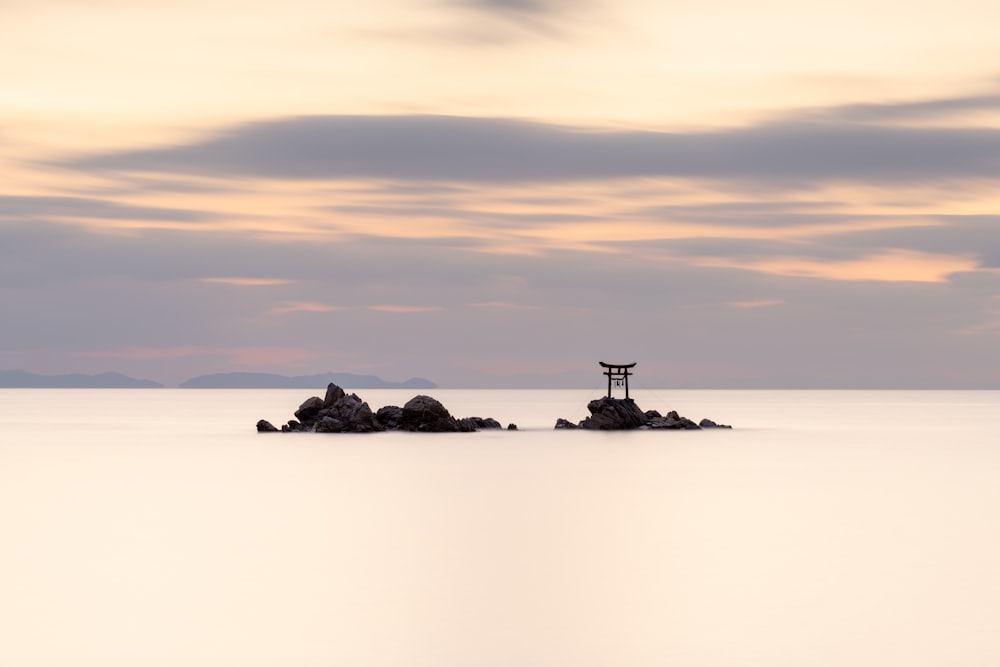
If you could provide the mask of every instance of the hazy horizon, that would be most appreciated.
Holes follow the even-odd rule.
[[[0,369],[0,377],[7,373],[27,373],[37,379],[84,378],[97,378],[108,375],[117,375],[130,380],[155,382],[166,388],[183,388],[187,382],[217,375],[265,375],[292,380],[331,375],[355,375],[359,378],[371,378],[376,381],[385,382],[386,386],[372,385],[344,380],[335,382],[346,388],[362,390],[392,388],[418,390],[453,389],[533,389],[570,390],[591,389],[602,392],[606,390],[606,379],[594,374],[562,374],[554,376],[508,377],[501,381],[485,376],[477,383],[464,385],[442,384],[431,378],[419,376],[404,379],[369,375],[359,375],[334,371],[298,376],[240,371],[232,373],[212,373],[202,374],[173,383],[164,382],[154,377],[135,377],[113,371],[90,374],[37,374],[19,369]],[[770,384],[738,384],[720,385],[696,384],[680,385],[658,378],[632,378],[632,394],[648,390],[799,390],[803,391],[846,390],[910,390],[919,391],[950,390],[959,391],[1000,390],[1000,383],[986,384],[979,386],[958,385],[942,387],[933,387],[917,385],[895,386],[875,382],[866,386],[859,385],[785,384],[778,380]],[[283,387],[256,385],[248,380],[243,386],[250,388],[281,388],[307,390],[313,388],[317,390],[326,385],[298,385]],[[434,387],[408,386],[404,384],[413,381],[428,381]],[[32,388],[28,385],[4,384],[0,381],[0,388]],[[34,385],[50,388],[73,388],[66,385]],[[615,388],[615,395],[622,395],[623,389]],[[194,387],[199,388],[232,388],[221,385],[217,387]]]

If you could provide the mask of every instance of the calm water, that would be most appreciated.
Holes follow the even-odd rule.
[[[592,391],[430,391],[458,416],[492,416],[523,430],[469,434],[257,435],[253,424],[261,417],[281,424],[310,393],[299,390],[0,390],[0,666],[200,667],[395,666],[737,667],[1000,665],[1000,392],[812,392],[636,391],[640,406],[735,424],[735,431],[598,433],[551,431],[555,418],[583,419]],[[404,402],[417,391],[359,391],[373,407]]]

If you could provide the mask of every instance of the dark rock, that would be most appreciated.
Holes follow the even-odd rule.
[[[324,407],[328,408],[334,405],[339,400],[345,397],[345,391],[340,387],[335,384],[331,383],[328,386],[326,394],[323,403]]]
[[[261,419],[257,422],[256,427],[258,432],[278,432],[278,429],[266,420]]]
[[[679,421],[680,425],[680,428],[688,430],[700,430],[701,427],[693,421],[685,417],[681,417]]]
[[[677,429],[681,428],[679,420],[674,419],[670,419],[666,417],[660,416],[648,420],[646,426],[651,429]]]
[[[581,422],[580,427],[585,429],[598,430],[620,430],[635,429],[646,424],[647,418],[632,399],[620,399],[604,397],[591,401],[587,406],[592,415]]]
[[[331,416],[325,416],[317,422],[314,431],[320,433],[339,433],[344,431],[344,422]]]
[[[296,418],[302,423],[307,424],[315,420],[320,410],[324,408],[324,401],[318,397],[311,397],[301,404],[298,410],[294,413]]]
[[[386,406],[375,412],[356,394],[348,394],[340,387],[332,383],[328,387],[324,398],[312,397],[303,402],[295,413],[296,418],[280,428],[282,432],[362,433],[389,430],[402,430],[424,432],[469,432],[484,429],[502,429],[501,423],[491,418],[471,417],[459,420],[452,416],[440,402],[426,395],[415,396],[402,407]],[[267,427],[277,431],[268,421],[260,420],[257,430],[268,431]],[[516,426],[510,425],[509,430],[516,430]]]
[[[460,422],[467,422],[473,426],[473,430],[477,430],[502,429],[502,425],[496,420],[492,418],[468,417],[470,418],[463,418]]]
[[[409,400],[403,407],[402,428],[409,431],[430,432],[459,432],[461,428],[458,422],[439,401],[425,395],[417,395]]]
[[[383,427],[388,430],[394,430],[400,428],[402,422],[403,412],[403,408],[396,406],[384,406],[376,411],[376,418]]]
[[[318,413],[323,417],[314,430],[321,432],[371,432],[384,430],[383,426],[367,404],[356,394],[346,394],[341,388],[331,384],[328,388],[326,396],[323,403],[325,407]]]
[[[509,423],[507,427],[507,430],[518,430],[518,429],[517,425],[513,423]]]
[[[458,420],[460,430],[464,432],[471,432],[481,430],[502,429],[502,425],[496,420],[492,418],[468,417]]]
[[[621,399],[604,397],[591,401],[587,406],[592,415],[577,425],[563,419],[558,419],[554,428],[561,429],[583,428],[593,430],[632,430],[636,429],[651,430],[657,429],[678,430],[699,430],[703,428],[730,428],[705,419],[700,424],[680,415],[675,411],[670,411],[665,415],[661,415],[657,410],[642,411],[631,398]]]
[[[705,418],[700,421],[698,425],[704,429],[712,428],[731,429],[732,427],[731,425],[719,424],[709,419]]]

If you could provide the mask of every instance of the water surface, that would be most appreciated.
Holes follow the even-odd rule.
[[[733,424],[734,431],[597,433],[552,431],[556,417],[581,420],[593,391],[429,391],[458,416],[490,416],[519,425],[517,433],[348,435],[256,434],[255,420],[286,421],[309,393],[298,390],[167,390],[0,390],[0,628],[0,665],[203,666],[371,665],[376,666],[691,666],[994,665],[1000,663],[1000,449],[1000,392],[924,392],[636,391],[640,406]],[[358,391],[373,407],[406,401],[414,390]]]

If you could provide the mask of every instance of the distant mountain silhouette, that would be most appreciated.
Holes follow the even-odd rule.
[[[5,388],[159,388],[164,386],[154,381],[136,379],[114,372],[108,372],[96,375],[75,374],[57,375],[41,375],[19,370],[0,370],[0,387]]]
[[[432,389],[438,387],[434,382],[421,378],[411,378],[402,382],[387,381],[375,376],[328,372],[323,374],[292,377],[266,373],[234,372],[204,375],[189,379],[179,385],[183,388],[275,388],[316,389],[325,388],[328,384],[333,383],[347,389],[408,388],[406,389]]]

